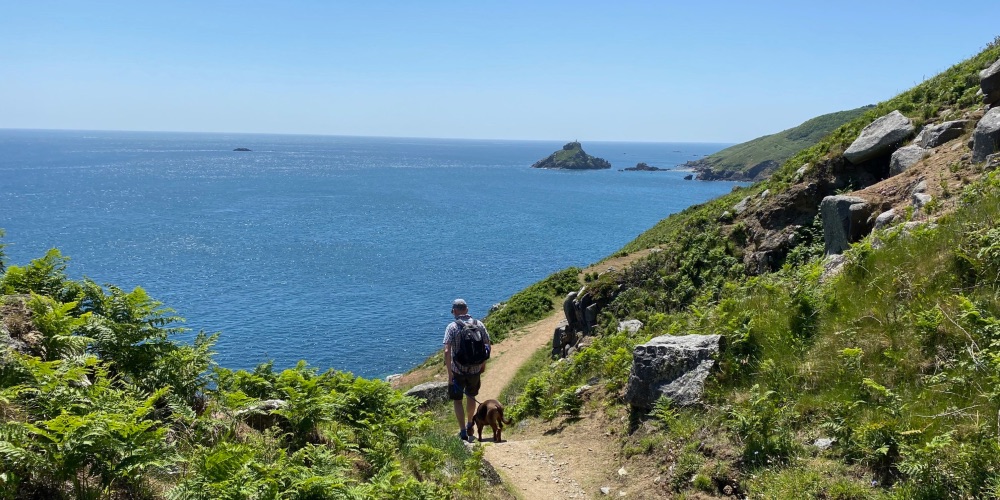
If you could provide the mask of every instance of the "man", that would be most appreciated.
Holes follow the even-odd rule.
[[[459,436],[461,440],[473,440],[473,418],[476,407],[475,397],[478,393],[481,385],[481,375],[485,368],[486,362],[469,366],[459,363],[454,357],[460,346],[460,333],[463,327],[468,324],[474,325],[485,344],[487,351],[490,347],[490,341],[488,333],[484,325],[471,317],[468,313],[468,307],[464,299],[454,299],[451,311],[456,320],[447,325],[443,342],[445,367],[448,372],[448,394],[454,405],[454,412],[460,429]],[[462,401],[463,393],[467,398],[465,408],[463,413]],[[469,419],[466,423],[466,414]]]

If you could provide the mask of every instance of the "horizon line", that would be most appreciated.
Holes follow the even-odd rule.
[[[272,132],[235,132],[201,131],[147,130],[82,129],[64,128],[28,128],[0,127],[0,131],[30,131],[53,132],[92,132],[115,133],[168,134],[239,135],[282,136],[326,137],[336,137],[370,139],[411,139],[434,140],[475,141],[535,142],[565,142],[567,139],[514,139],[480,138],[441,137],[421,136],[390,136],[368,135],[307,133]],[[621,140],[589,139],[582,141],[574,139],[570,142],[625,143],[653,143],[676,144],[680,143],[695,144],[738,144],[737,142],[699,141],[665,141],[643,140]]]

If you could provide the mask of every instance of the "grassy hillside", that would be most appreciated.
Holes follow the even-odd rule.
[[[838,127],[856,118],[869,109],[871,105],[851,110],[832,113],[813,118],[796,127],[774,134],[757,138],[747,142],[735,145],[696,161],[688,162],[683,167],[698,169],[699,178],[705,180],[730,179],[739,180],[759,180],[764,178],[796,153],[817,143]]]
[[[630,421],[619,444],[632,469],[647,469],[663,479],[651,496],[744,494],[756,498],[996,498],[1000,493],[1000,175],[960,157],[965,138],[948,145],[955,159],[940,167],[952,183],[942,186],[942,202],[922,210],[901,210],[917,227],[898,225],[871,235],[848,250],[844,267],[838,276],[821,279],[825,268],[821,227],[799,227],[793,248],[780,270],[760,275],[749,274],[742,261],[751,219],[767,210],[750,211],[734,220],[720,216],[741,199],[769,190],[771,200],[796,187],[796,170],[807,162],[815,166],[814,175],[828,175],[828,165],[841,163],[841,154],[871,120],[897,108],[919,125],[977,113],[978,72],[1000,57],[1000,44],[992,43],[983,52],[846,123],[817,144],[792,156],[769,180],[671,216],[626,246],[621,253],[656,247],[661,249],[624,271],[602,276],[587,286],[607,302],[594,342],[567,360],[547,367],[524,382],[511,413],[520,418],[564,419],[567,426],[587,404],[609,414],[627,413]],[[723,334],[724,345],[703,406],[676,409],[663,399],[651,413],[631,411],[622,399],[635,347],[660,334]],[[639,318],[645,325],[637,334],[616,331],[619,321]],[[576,390],[584,384],[600,387],[600,393],[583,401]]]

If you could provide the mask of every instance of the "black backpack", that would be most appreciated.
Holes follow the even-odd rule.
[[[490,350],[487,346],[484,333],[482,329],[481,323],[474,319],[468,322],[458,320],[454,321],[459,328],[457,349],[454,355],[455,361],[462,365],[467,366],[477,365],[482,363],[489,359],[490,355]]]

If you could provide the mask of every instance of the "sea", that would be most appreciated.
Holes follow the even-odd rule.
[[[674,168],[729,146],[712,143],[583,142],[586,152],[610,160],[613,169],[597,171],[554,171],[529,168],[562,146],[563,142],[190,133],[0,130],[0,220],[7,265],[24,265],[55,247],[70,258],[67,274],[130,290],[140,287],[186,320],[177,341],[189,341],[196,332],[220,333],[214,361],[229,369],[249,369],[269,360],[280,370],[303,360],[322,371],[331,368],[371,378],[407,371],[440,349],[453,298],[465,298],[476,318],[523,288],[563,268],[590,265],[615,252],[666,216],[730,191],[735,183],[683,180],[690,172]],[[621,172],[639,162],[671,170],[659,172]]]

